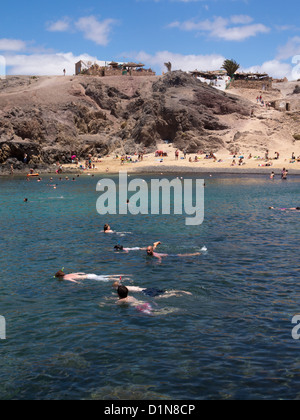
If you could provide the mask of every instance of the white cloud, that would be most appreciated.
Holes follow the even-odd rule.
[[[22,41],[23,40],[7,39],[0,39],[0,51],[11,51],[9,52],[18,51],[24,51],[26,48],[26,42]]]
[[[34,75],[38,76],[47,75],[63,75],[63,69],[66,69],[68,75],[73,75],[75,72],[75,63],[81,60],[94,62],[98,59],[87,54],[76,56],[70,52],[68,53],[45,54],[17,55],[9,55],[5,56],[8,73],[10,75]]]
[[[65,17],[55,22],[48,23],[46,26],[47,30],[51,32],[64,32],[68,31],[77,32],[82,32],[85,39],[95,42],[98,45],[104,46],[108,45],[109,41],[109,36],[111,32],[113,27],[118,22],[114,19],[107,19],[100,21],[95,16],[91,15],[91,16],[82,17],[75,21],[69,17]]]
[[[279,78],[279,79],[287,77],[289,80],[293,80],[292,67],[290,64],[282,62],[276,59],[275,59],[263,63],[262,65],[252,66],[248,68],[244,68],[240,70],[246,72],[262,73],[266,73],[270,75],[271,77],[275,78]]]
[[[109,42],[108,38],[113,26],[117,21],[113,19],[108,19],[101,21],[97,20],[95,16],[90,16],[88,17],[84,17],[79,19],[75,24],[76,28],[83,33],[85,38],[94,42],[98,45],[106,46]]]
[[[191,31],[208,33],[210,37],[231,41],[242,41],[250,37],[256,36],[261,33],[268,33],[271,29],[262,24],[250,24],[253,20],[250,16],[244,15],[234,15],[229,18],[215,17],[211,20],[209,19],[202,21],[197,21],[193,19],[182,22],[176,21],[168,25],[169,28],[178,28],[184,31]]]
[[[280,60],[285,60],[293,57],[300,54],[300,37],[296,36],[288,40],[287,44],[278,48],[278,52],[277,59]]]
[[[47,30],[51,32],[64,32],[69,30],[71,21],[67,16],[66,18],[64,18],[55,22],[49,23],[47,25]]]

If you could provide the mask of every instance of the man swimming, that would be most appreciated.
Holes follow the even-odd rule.
[[[140,312],[147,315],[151,315],[152,313],[152,307],[149,303],[145,302],[139,301],[135,298],[131,296],[128,296],[129,291],[127,287],[123,285],[119,285],[117,289],[117,291],[119,298],[117,304],[122,305],[130,305],[132,306]]]
[[[68,281],[79,284],[78,283],[78,281],[83,280],[93,280],[106,282],[111,281],[115,281],[116,279],[121,277],[116,275],[109,276],[103,275],[99,276],[94,274],[78,273],[65,274],[63,270],[59,270],[55,275],[54,277],[59,279],[60,280]]]
[[[157,246],[161,244],[161,242],[157,242],[152,246],[148,246],[146,250],[148,256],[157,258],[161,261],[162,258],[165,257],[172,256],[183,257],[187,257],[198,256],[202,254],[200,252],[187,254],[177,254],[175,255],[163,254],[155,252]]]
[[[176,296],[176,297],[183,294],[190,295],[192,295],[192,293],[178,290],[169,290],[171,291],[162,290],[155,288],[143,288],[135,286],[126,286],[129,292],[136,293],[142,293],[146,296],[151,297],[157,297],[161,298],[162,297],[166,298]],[[113,287],[114,289],[118,289],[122,284],[118,281],[117,281],[113,283]]]
[[[155,242],[152,247],[139,247],[125,248],[121,245],[118,245],[120,244],[114,246],[115,251],[123,251],[127,253],[130,251],[145,250],[149,249],[147,248],[152,248],[154,251],[156,248],[160,243],[161,242]]]

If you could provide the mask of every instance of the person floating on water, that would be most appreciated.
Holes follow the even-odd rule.
[[[107,282],[112,280],[116,280],[116,278],[120,278],[120,276],[114,275],[111,276],[107,275],[103,275],[99,276],[94,274],[78,273],[65,274],[63,268],[56,273],[54,277],[59,279],[60,280],[69,281],[74,283],[78,283],[78,281],[83,280],[91,280],[102,281]]]
[[[198,256],[202,254],[200,252],[185,254],[177,254],[175,255],[163,254],[155,252],[157,246],[161,244],[161,242],[157,242],[152,246],[148,246],[146,250],[147,254],[148,255],[146,256],[155,257],[161,260],[164,257],[172,256],[183,257],[187,257]]]
[[[146,250],[146,248],[135,247],[131,248],[125,248],[121,245],[117,244],[119,245],[115,245],[114,248],[115,251],[123,251],[127,253],[130,251],[133,251],[144,250],[142,249]]]
[[[270,210],[274,210],[287,211],[300,211],[300,207],[290,208],[281,208],[269,207]]]
[[[143,288],[135,286],[126,286],[128,290],[128,292],[137,293],[142,293],[146,296],[151,297],[164,297],[166,298],[176,296],[176,297],[183,294],[190,295],[192,295],[192,293],[178,290],[169,290],[171,291],[162,290],[155,288]],[[122,284],[119,282],[123,279],[121,277],[120,280],[113,283],[113,288],[117,290]]]

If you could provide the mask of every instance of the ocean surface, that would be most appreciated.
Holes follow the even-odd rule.
[[[205,220],[201,226],[186,226],[184,215],[118,215],[100,216],[96,210],[98,176],[80,176],[75,182],[44,177],[42,182],[17,177],[0,179],[0,314],[6,319],[6,340],[0,340],[0,399],[24,399],[177,400],[225,399],[300,399],[300,340],[292,339],[292,318],[300,312],[299,226],[300,212],[270,210],[269,206],[283,208],[299,206],[300,178],[292,175],[287,181],[271,180],[265,176],[207,174],[205,178]],[[187,291],[193,294],[158,299],[134,293],[137,299],[151,304],[153,311],[150,316],[131,307],[116,305],[117,297],[111,282],[85,280],[77,284],[57,280],[53,276],[62,267],[66,273],[79,272],[101,275],[123,275],[124,284],[150,288]],[[162,241],[159,251],[170,255],[160,260],[147,257],[145,251],[137,250],[126,253],[114,252],[114,245],[119,244],[130,248],[150,245],[155,241]],[[201,256],[178,258],[177,254],[193,253],[203,249]],[[102,228],[108,222],[116,233],[104,235]],[[146,174],[143,178],[148,183],[152,177]]]

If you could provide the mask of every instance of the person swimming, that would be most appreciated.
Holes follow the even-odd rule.
[[[126,286],[129,292],[136,293],[143,293],[145,296],[153,298],[159,297],[163,297],[167,298],[168,297],[176,296],[176,297],[184,294],[188,295],[192,295],[192,293],[179,290],[170,290],[170,291],[158,289],[153,287],[149,288],[143,288],[136,286]],[[113,283],[113,288],[117,290],[119,288],[118,287],[122,285],[121,280],[122,282],[122,278],[120,276],[120,281],[117,281]]]
[[[114,233],[114,232],[111,228],[109,224],[105,224],[104,227],[104,233]]]
[[[269,209],[274,210],[278,209],[277,210],[286,211],[299,211],[300,209],[300,207],[290,208],[280,208],[276,209],[278,208],[273,207],[269,207]]]
[[[78,284],[78,281],[83,280],[92,280],[106,282],[113,281],[117,280],[115,279],[121,277],[118,275],[110,275],[112,276],[106,275],[100,275],[81,273],[75,273],[65,274],[63,270],[63,269],[57,272],[54,277],[59,279],[60,280],[73,282]]]
[[[189,257],[202,255],[201,252],[192,253],[186,254],[177,254],[173,255],[167,254],[163,254],[155,252],[157,246],[161,244],[161,242],[157,242],[152,246],[148,246],[146,250],[147,254],[147,256],[154,257],[158,258],[160,260],[164,257],[172,256],[181,257]]]
[[[115,251],[123,251],[127,253],[130,251],[137,251],[143,249],[147,249],[145,248],[136,247],[130,248],[124,248],[123,245],[117,244],[119,245],[115,245],[114,248]]]
[[[117,304],[122,305],[126,304],[132,306],[140,312],[145,313],[143,314],[151,315],[152,310],[152,306],[148,303],[139,301],[135,298],[131,296],[128,296],[129,292],[128,288],[127,287],[123,285],[119,285],[117,289],[117,291],[119,299],[117,303]]]

